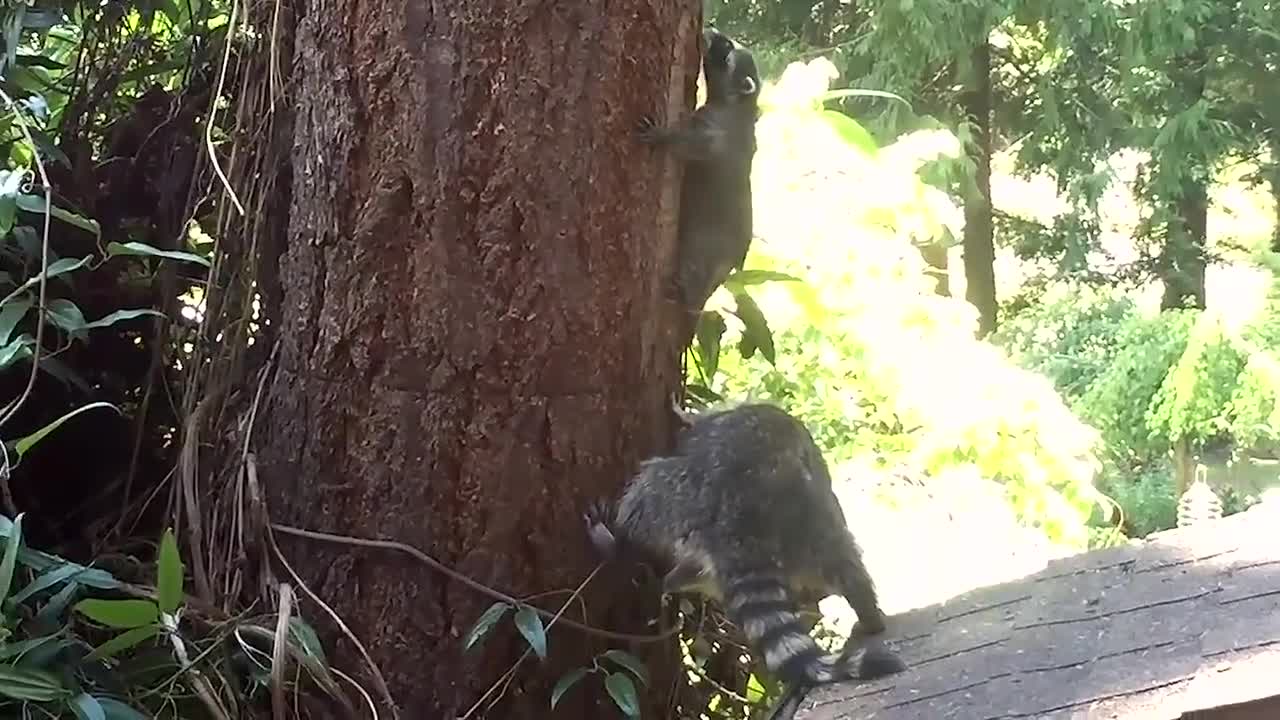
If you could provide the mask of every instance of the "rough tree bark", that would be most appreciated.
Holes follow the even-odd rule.
[[[1204,309],[1207,303],[1205,290],[1208,200],[1207,158],[1195,148],[1182,148],[1179,156],[1167,158],[1180,172],[1178,191],[1172,194],[1167,236],[1160,261],[1161,278],[1164,285],[1162,308],[1167,309],[1189,306]],[[1206,89],[1205,67],[1208,60],[1203,49],[1198,48],[1180,59],[1171,76],[1183,97],[1183,107],[1190,107],[1202,100]]]
[[[1270,185],[1274,206],[1274,217],[1273,238],[1271,246],[1272,251],[1280,254],[1280,128],[1273,128],[1269,142],[1271,158],[1271,174]]]
[[[985,336],[996,330],[998,305],[995,286],[993,224],[991,198],[991,156],[992,152],[991,131],[992,99],[990,59],[990,46],[985,37],[971,52],[970,72],[962,98],[962,104],[965,115],[974,125],[976,154],[973,158],[975,165],[975,183],[979,193],[966,198],[964,211],[965,215],[963,254],[966,284],[966,298],[979,310],[979,336]]]
[[[1181,194],[1173,204],[1174,217],[1170,220],[1162,265],[1162,278],[1164,289],[1161,308],[1168,309],[1185,307],[1206,308],[1206,260],[1205,253],[1207,232],[1208,190],[1204,181],[1194,177],[1186,177],[1181,184]]]
[[[691,109],[696,78],[700,3],[694,0],[551,4],[528,0],[484,4],[429,0],[363,3],[327,0],[295,5],[292,92],[291,206],[287,237],[280,259],[279,362],[258,421],[259,465],[273,522],[348,535],[394,539],[414,546],[482,582],[520,597],[576,587],[594,565],[580,516],[590,499],[613,496],[638,459],[666,448],[671,428],[669,398],[680,382],[673,311],[662,298],[674,244],[677,167],[671,159],[633,142],[630,135],[641,114],[672,118]],[[460,638],[492,601],[402,555],[277,535],[284,552],[313,590],[330,602],[379,663],[404,718],[456,718],[464,713],[526,648],[507,618],[479,650],[463,657]],[[526,662],[489,718],[548,718],[549,689],[562,674],[616,643],[587,638],[570,629],[551,629],[549,663]],[[642,633],[657,603],[598,586],[586,599],[589,623]],[[563,699],[555,718],[616,716],[598,682],[586,681]],[[674,642],[645,653],[654,676],[645,716],[658,718],[674,678]],[[325,634],[340,665],[359,670],[355,649],[329,626]],[[540,602],[555,610],[564,593]]]

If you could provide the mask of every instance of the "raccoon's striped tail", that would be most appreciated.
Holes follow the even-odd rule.
[[[764,663],[772,676],[789,686],[821,684],[854,677],[855,671],[835,656],[828,656],[808,633],[809,624],[805,622],[798,606],[780,573],[757,562],[734,567],[735,563],[717,568],[723,587],[725,609],[729,618],[744,634],[751,648]]]
[[[783,697],[770,715],[770,720],[790,720],[811,688],[817,685],[855,679],[868,680],[905,670],[905,664],[879,640],[870,640],[862,652],[854,654],[848,647],[839,654],[827,654],[808,633],[808,628],[784,575],[773,565],[761,563],[760,559],[733,561],[737,558],[722,560],[716,570],[723,588],[725,608],[729,618],[743,633],[752,649],[764,663],[773,677],[781,682],[785,689]]]
[[[851,677],[862,680],[871,680],[900,672],[906,669],[905,663],[894,653],[878,641],[872,641],[864,650]],[[768,720],[792,720],[799,709],[800,705],[814,685],[798,684],[786,686],[782,697],[768,716]],[[843,653],[834,661],[838,664],[852,667],[855,659]]]

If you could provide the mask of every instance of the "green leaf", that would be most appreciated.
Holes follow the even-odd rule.
[[[552,691],[550,702],[550,707],[554,709],[563,695],[583,678],[589,671],[585,668],[579,667],[563,675],[557,682]]]
[[[0,660],[7,660],[25,655],[29,652],[47,644],[59,641],[63,637],[59,634],[52,634],[10,643],[4,643],[0,644]]]
[[[31,356],[30,347],[35,344],[34,338],[25,333],[12,341],[7,345],[0,349],[0,369],[3,369],[20,360],[25,359]]]
[[[18,551],[22,541],[22,532],[21,528],[23,515],[20,512],[12,524],[12,531],[8,534],[3,559],[0,563],[0,605],[8,597],[12,582],[18,555]]]
[[[764,357],[772,364],[776,364],[776,356],[772,333],[768,325],[767,320],[752,297],[744,291],[733,294],[737,304],[735,314],[745,324],[739,348],[744,358],[750,358],[756,349],[760,350]]]
[[[696,333],[699,356],[703,373],[708,382],[717,373],[722,337],[727,328],[723,317],[718,313],[710,311],[703,311],[699,318]]]
[[[143,316],[149,316],[166,317],[164,313],[151,309],[126,309],[113,312],[97,320],[84,324],[81,329],[86,330],[107,327],[118,322],[132,319]]]
[[[34,303],[34,299],[29,294],[23,294],[12,299],[0,306],[0,345],[7,345],[14,331]]]
[[[723,284],[732,292],[749,286],[769,282],[804,282],[799,278],[783,272],[763,270],[743,270],[732,273]]]
[[[606,659],[631,672],[643,684],[648,684],[647,673],[643,662],[631,654],[621,650],[611,649],[601,655]]]
[[[118,700],[104,697],[97,697],[96,699],[104,711],[106,720],[149,720],[148,716],[138,711],[132,707]]]
[[[79,593],[82,584],[75,582],[71,582],[66,585],[47,602],[36,614],[35,621],[47,627],[60,625],[63,616],[67,608]]]
[[[131,255],[159,257],[197,263],[211,268],[211,262],[203,257],[189,252],[162,250],[140,242],[134,242],[124,243],[112,242],[107,245],[107,252],[109,256],[127,256]]]
[[[531,606],[520,606],[514,618],[515,625],[520,633],[526,640],[537,656],[541,659],[546,659],[547,645],[546,632],[539,615]]]
[[[61,258],[49,263],[47,270],[28,279],[20,286],[12,292],[0,304],[7,304],[13,298],[20,293],[39,284],[41,275],[49,279],[77,270],[90,262],[93,256],[86,256],[80,259],[70,258]]]
[[[494,626],[512,606],[505,602],[496,602],[487,609],[477,620],[465,636],[463,646],[464,652],[471,649],[491,631]]]
[[[859,123],[845,114],[831,110],[823,110],[821,116],[843,140],[870,157],[878,153],[879,147],[872,135]]]
[[[100,407],[106,407],[122,414],[118,407],[106,402],[95,402],[83,406],[67,413],[32,434],[19,439],[13,442],[13,448],[16,453],[20,457],[30,450],[45,437],[71,418],[83,412]]]
[[[26,2],[7,7],[6,17],[7,25],[4,40],[6,66],[14,65],[16,58],[17,48],[20,42],[25,12],[27,8]]]
[[[761,701],[765,696],[765,688],[754,673],[749,676],[746,691],[746,698],[753,703]]]
[[[134,647],[155,636],[160,632],[160,628],[155,625],[143,627],[138,627],[122,633],[98,646],[85,659],[99,660],[109,658],[124,650]]]
[[[68,564],[46,572],[39,576],[22,590],[14,595],[12,599],[13,603],[19,604],[36,593],[53,587],[71,578],[85,570],[82,566]]]
[[[12,230],[12,237],[25,259],[32,261],[40,261],[43,250],[41,238],[34,228],[28,225],[17,225]],[[51,262],[59,258],[51,247],[49,253]]]
[[[70,691],[63,686],[56,675],[42,670],[29,669],[3,663],[0,667],[0,696],[18,700],[37,702],[50,702],[70,696]]]
[[[50,215],[66,223],[73,225],[91,233],[96,237],[100,237],[101,233],[99,223],[94,220],[87,218],[54,205],[50,205]],[[43,215],[45,211],[45,198],[39,195],[23,194],[17,194],[17,206],[24,211]]]
[[[46,56],[42,55],[25,54],[19,53],[16,59],[16,64],[20,66],[29,67],[42,67],[46,69],[55,70],[65,69],[67,67],[65,64]]]
[[[15,658],[14,664],[25,669],[43,669],[53,671],[57,671],[65,666],[63,651],[75,647],[80,647],[81,643],[65,637],[52,642],[43,643],[31,648],[21,656]]]
[[[56,326],[61,328],[69,333],[75,333],[83,328],[86,323],[83,313],[73,301],[63,298],[56,298],[48,301],[45,307],[45,312],[49,321]]]
[[[159,618],[159,607],[151,600],[135,599],[109,600],[89,598],[76,603],[75,609],[96,622],[113,628],[122,629],[140,628],[155,624]]]
[[[98,589],[112,590],[120,587],[122,583],[109,573],[101,569],[82,566],[55,555],[50,554],[24,547],[19,554],[19,558],[23,565],[36,571],[41,572],[65,565],[75,565],[83,569],[83,574],[77,576],[76,581],[81,584]],[[11,529],[11,523],[0,514],[0,536],[7,535]]]
[[[106,720],[106,712],[97,699],[84,692],[72,698],[69,704],[71,708],[79,720]]]
[[[640,709],[635,685],[629,676],[623,673],[611,673],[606,677],[605,684],[608,693],[618,708],[629,717],[636,718],[640,716]]]
[[[170,527],[165,531],[160,544],[157,562],[157,603],[161,613],[172,614],[183,601],[184,568],[173,531]]]
[[[322,664],[327,665],[326,656],[322,644],[313,628],[301,618],[294,616],[289,619],[289,629],[295,643],[308,655],[316,659]]]
[[[0,171],[0,238],[7,237],[13,228],[16,217],[17,206],[15,197],[23,181],[24,173],[20,171]]]
[[[851,97],[875,97],[887,99],[896,100],[906,105],[909,110],[911,106],[909,102],[899,95],[885,91],[870,89],[862,89],[846,88],[844,89],[828,90],[819,96],[822,101],[826,101]]]

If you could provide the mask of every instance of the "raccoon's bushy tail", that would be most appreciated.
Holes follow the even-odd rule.
[[[792,594],[782,575],[775,568],[745,560],[717,568],[723,588],[725,609],[730,620],[742,631],[751,647],[775,678],[789,685],[814,685],[850,678],[856,671],[833,656],[828,656],[808,633],[808,627]]]
[[[907,667],[897,655],[877,641],[873,641],[865,650],[853,676],[861,680],[870,680],[901,672]],[[785,688],[782,696],[768,715],[768,720],[793,720],[812,685],[792,684]],[[839,663],[852,663],[848,656],[842,653]]]

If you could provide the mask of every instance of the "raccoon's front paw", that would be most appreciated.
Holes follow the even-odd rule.
[[[651,116],[643,116],[638,122],[635,129],[635,134],[640,141],[647,144],[654,144],[660,142],[663,136],[662,130]]]
[[[609,516],[609,506],[605,501],[599,500],[589,505],[583,515],[583,519],[586,526],[588,537],[593,547],[604,561],[612,560],[617,555],[617,540],[605,522]]]
[[[840,682],[859,678],[861,657],[849,657],[841,653],[824,656],[824,664],[829,667],[827,682]]]
[[[682,429],[692,426],[694,419],[694,413],[685,410],[681,405],[678,393],[672,393],[670,397],[671,404],[671,408],[673,412],[680,424]]]
[[[882,643],[878,642],[872,642],[865,647],[857,661],[856,677],[866,680],[875,679],[903,672],[907,669],[906,663],[894,652]],[[846,661],[852,666],[854,660],[850,656]]]

